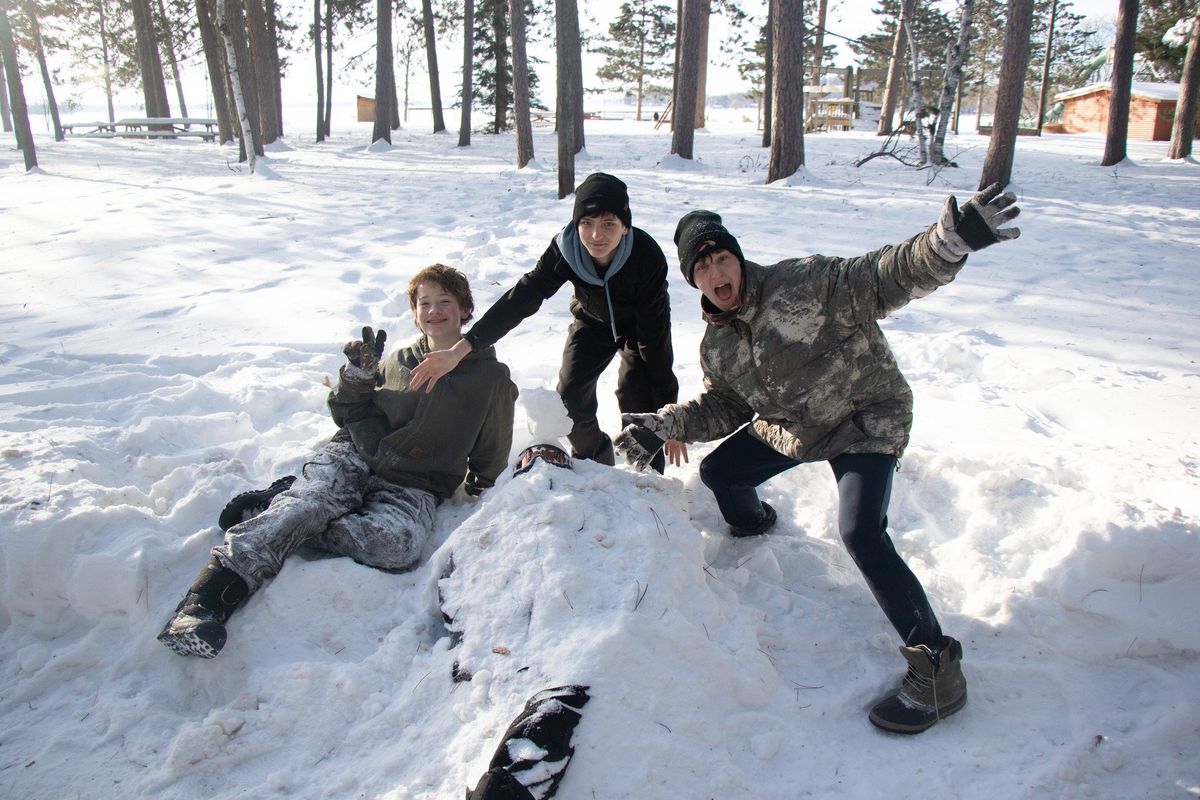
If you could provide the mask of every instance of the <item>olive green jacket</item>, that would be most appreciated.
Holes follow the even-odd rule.
[[[374,473],[395,484],[426,489],[441,498],[447,498],[465,480],[470,491],[491,487],[506,465],[511,450],[515,401],[518,393],[506,366],[497,360],[492,346],[469,354],[455,369],[438,380],[432,392],[409,389],[410,374],[430,350],[424,336],[412,345],[391,353],[381,363],[382,383],[378,386],[347,379],[344,367],[338,384],[329,394],[328,404],[334,421],[340,426],[339,437],[348,436]]]

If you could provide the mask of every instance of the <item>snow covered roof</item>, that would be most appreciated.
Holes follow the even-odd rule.
[[[1178,98],[1180,89],[1180,83],[1163,83],[1141,82],[1134,81],[1131,86],[1131,96],[1160,100],[1174,100]],[[1110,83],[1094,83],[1081,88],[1057,94],[1052,99],[1056,102],[1101,91],[1108,91],[1112,88]]]

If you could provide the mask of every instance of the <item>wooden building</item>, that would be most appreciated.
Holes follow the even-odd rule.
[[[1129,139],[1144,140],[1169,141],[1180,87],[1178,83],[1161,83],[1133,82],[1131,90],[1128,135]],[[1048,133],[1064,133],[1103,132],[1107,130],[1111,88],[1109,83],[1091,85],[1056,95],[1053,100],[1063,105],[1059,118],[1042,129]],[[1200,122],[1200,108],[1196,117]],[[1196,129],[1200,134],[1200,123]]]

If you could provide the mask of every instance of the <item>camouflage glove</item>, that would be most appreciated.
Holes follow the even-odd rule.
[[[667,440],[678,438],[678,431],[673,419],[654,413],[650,414],[622,414],[622,423],[626,426],[613,442],[615,449],[624,455],[627,462],[639,470],[644,470],[663,447]]]
[[[378,368],[384,349],[387,336],[385,331],[381,329],[376,334],[370,326],[363,326],[361,340],[352,340],[344,345],[343,350],[350,364],[342,368],[341,378],[351,382],[376,384],[378,379]]]
[[[1011,192],[1001,194],[1002,184],[995,183],[973,196],[960,210],[954,195],[948,198],[930,242],[938,256],[947,261],[956,262],[969,253],[982,249],[997,242],[1019,237],[1020,231],[1017,227],[1000,228],[1019,215],[1020,209],[1016,205],[1016,196]]]

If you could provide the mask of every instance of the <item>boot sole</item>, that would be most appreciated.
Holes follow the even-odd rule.
[[[181,656],[192,656],[207,659],[212,659],[219,653],[224,643],[214,644],[198,634],[197,629],[173,632],[166,629],[158,635],[157,639],[175,653]]]
[[[910,724],[885,719],[877,716],[873,710],[869,715],[869,721],[879,729],[894,733],[910,735],[920,733],[927,730],[938,722],[950,716],[965,707],[967,700],[967,694],[965,690],[962,695],[955,703],[946,706],[939,710],[938,714],[926,722]]]

